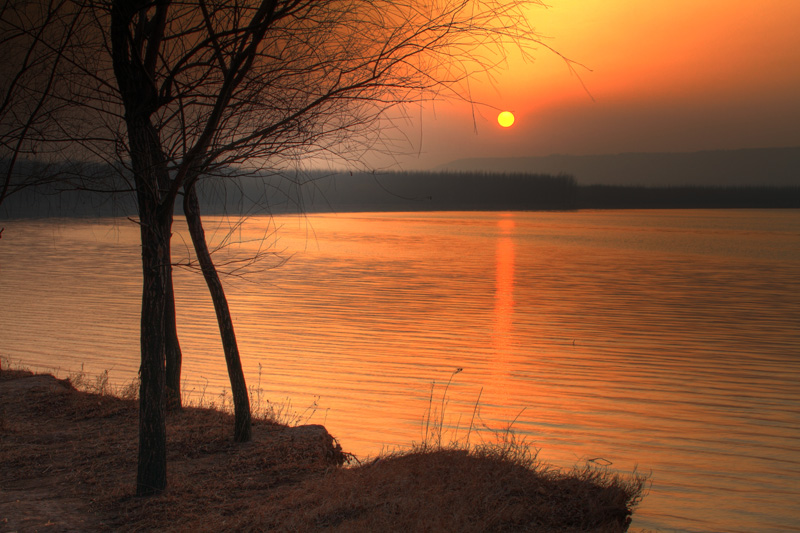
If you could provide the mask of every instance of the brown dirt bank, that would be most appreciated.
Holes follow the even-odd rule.
[[[288,427],[266,421],[255,423],[252,443],[233,444],[231,415],[208,409],[188,408],[168,416],[168,491],[159,497],[134,498],[137,427],[137,401],[77,391],[69,381],[22,371],[0,371],[0,531],[248,531],[626,531],[633,506],[640,500],[645,482],[642,478],[621,479],[595,471],[565,474],[525,464],[507,453],[488,451],[439,450],[391,456],[352,468],[339,467],[346,456],[322,426]]]

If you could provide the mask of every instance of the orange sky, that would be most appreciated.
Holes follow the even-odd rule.
[[[531,8],[530,19],[549,45],[568,57],[587,66],[591,71],[577,69],[592,98],[560,59],[542,48],[535,54],[535,63],[524,62],[517,53],[509,55],[507,68],[496,73],[494,85],[474,82],[472,92],[487,104],[515,112],[518,122],[507,130],[497,127],[494,109],[478,108],[476,135],[470,110],[450,104],[438,104],[422,113],[422,126],[416,124],[408,131],[415,145],[422,139],[422,155],[400,159],[403,168],[425,168],[463,157],[614,153],[644,151],[675,151],[800,145],[800,0],[673,0],[667,3],[638,0],[551,0],[549,8]]]

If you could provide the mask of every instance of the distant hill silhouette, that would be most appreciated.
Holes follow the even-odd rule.
[[[687,153],[627,153],[612,155],[588,155],[584,156],[554,155],[537,157],[481,158],[460,159],[441,166],[435,170],[459,171],[464,172],[487,171],[500,173],[567,174],[574,176],[579,185],[623,185],[655,187],[672,186],[800,186],[800,147],[703,151]]]

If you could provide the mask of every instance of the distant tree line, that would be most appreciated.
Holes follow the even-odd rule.
[[[465,211],[615,209],[760,208],[800,208],[800,187],[750,186],[681,186],[655,187],[604,185],[579,185],[573,176],[517,173],[499,174],[484,172],[334,172],[313,171],[271,173],[225,180],[201,179],[198,186],[202,210],[209,214],[280,214],[324,212],[405,211]],[[57,184],[46,183],[10,198],[0,213],[3,218],[92,216],[133,216],[137,209],[132,191],[125,192],[122,183],[115,195],[87,190],[60,190]],[[103,169],[96,164],[70,170],[102,174]],[[108,175],[120,175],[116,169]]]
[[[303,198],[303,207],[311,211],[442,211],[465,210],[564,210],[574,208],[577,186],[575,178],[565,175],[529,174],[497,174],[482,172],[417,172],[351,173],[325,174],[317,171],[308,175]]]

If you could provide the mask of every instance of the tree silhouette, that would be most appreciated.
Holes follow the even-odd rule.
[[[48,164],[49,152],[55,148],[46,143],[52,137],[59,113],[64,105],[58,94],[57,79],[63,60],[63,54],[80,22],[80,13],[66,8],[69,0],[52,0],[46,3],[4,2],[0,7],[0,55],[2,55],[3,67],[0,71],[0,206],[8,196],[27,188],[44,185],[59,180],[59,172]],[[34,155],[39,160],[37,165],[26,164]]]
[[[356,161],[365,151],[382,147],[390,110],[438,98],[469,99],[469,79],[497,67],[508,44],[524,49],[541,44],[528,22],[526,7],[541,2],[450,0],[334,0],[323,2],[307,0],[76,0],[65,2],[66,10],[79,21],[72,45],[56,54],[64,64],[69,92],[61,101],[69,105],[48,142],[67,147],[70,157],[108,161],[136,194],[142,250],[142,288],[138,495],[162,492],[166,485],[166,394],[179,399],[180,351],[176,336],[170,246],[175,204],[181,194],[191,237],[217,312],[234,399],[236,441],[250,439],[250,410],[230,313],[204,235],[196,190],[198,181],[247,175],[265,168],[279,169],[313,155]]]

